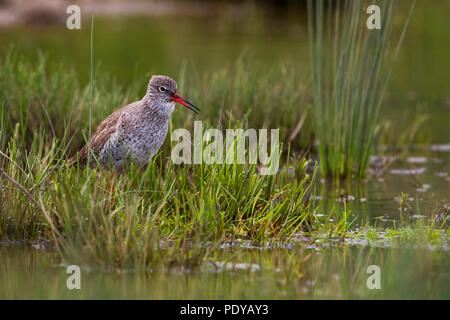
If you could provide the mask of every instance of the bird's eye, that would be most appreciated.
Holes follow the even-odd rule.
[[[160,86],[159,89],[160,92],[167,92],[167,90],[164,86]]]

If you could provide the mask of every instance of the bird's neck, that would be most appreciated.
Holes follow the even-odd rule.
[[[152,118],[156,118],[161,121],[168,121],[168,120],[173,112],[175,107],[175,102],[171,101],[164,101],[160,99],[156,99],[151,96],[146,95],[143,99],[143,104],[145,109],[145,113]]]

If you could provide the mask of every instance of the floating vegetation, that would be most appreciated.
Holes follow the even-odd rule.
[[[390,172],[391,174],[398,175],[417,175],[425,173],[426,169],[425,167],[418,167],[420,168],[410,169],[391,169]]]

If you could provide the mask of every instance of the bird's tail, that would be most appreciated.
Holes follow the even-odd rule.
[[[67,167],[72,167],[77,165],[78,163],[78,154],[72,157],[65,161],[67,162],[65,163]]]

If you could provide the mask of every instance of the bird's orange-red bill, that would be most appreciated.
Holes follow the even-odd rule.
[[[190,102],[185,99],[176,93],[172,95],[172,100],[179,103],[183,105],[190,110],[197,114],[200,110],[200,109]]]

